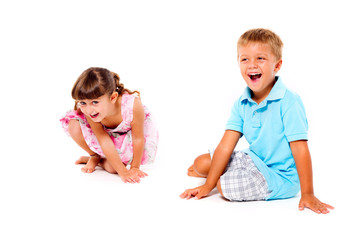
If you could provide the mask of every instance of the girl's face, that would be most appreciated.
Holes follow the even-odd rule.
[[[110,97],[108,94],[106,94],[96,99],[90,99],[80,100],[78,104],[79,107],[82,112],[83,113],[88,117],[92,119],[92,121],[96,122],[100,122],[112,113],[114,104],[116,103],[117,97],[117,93],[113,93]]]

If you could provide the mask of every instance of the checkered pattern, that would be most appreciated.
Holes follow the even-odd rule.
[[[220,181],[221,187],[224,197],[232,201],[247,201],[264,200],[269,194],[267,183],[264,177],[254,164],[250,156],[240,151],[234,151],[230,159],[224,174],[221,176]]]

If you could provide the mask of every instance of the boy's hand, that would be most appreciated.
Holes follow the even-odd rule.
[[[179,196],[184,199],[184,198],[189,199],[193,197],[196,199],[199,199],[206,196],[207,195],[211,192],[212,188],[207,186],[208,185],[203,185],[196,188],[184,190],[186,191]]]
[[[299,209],[300,211],[304,210],[305,207],[310,209],[316,213],[321,214],[319,213],[325,214],[329,213],[329,210],[327,209],[334,209],[334,207],[330,205],[323,203],[319,200],[312,194],[303,194],[301,197],[299,204]]]

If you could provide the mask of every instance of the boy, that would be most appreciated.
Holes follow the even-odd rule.
[[[282,41],[275,33],[266,29],[253,29],[246,32],[239,38],[237,46],[238,54],[238,62],[242,76],[248,86],[243,94],[235,103],[232,109],[223,138],[213,153],[200,155],[188,170],[188,176],[208,177],[205,184],[196,188],[187,190],[179,196],[188,199],[192,197],[199,199],[205,196],[216,186],[222,196],[232,201],[244,201],[282,199],[294,197],[301,188],[301,197],[298,210],[302,210],[306,207],[317,213],[328,213],[333,207],[318,200],[314,195],[312,179],[312,172],[311,159],[307,143],[307,132],[308,126],[304,108],[300,97],[286,88],[280,77],[276,76],[282,65]],[[234,151],[236,144],[243,134],[249,143],[249,148],[243,151]]]

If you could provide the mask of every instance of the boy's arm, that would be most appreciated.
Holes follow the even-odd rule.
[[[303,210],[306,207],[317,213],[327,213],[329,212],[328,208],[333,209],[333,207],[327,204],[323,203],[315,197],[314,192],[313,186],[312,167],[310,152],[309,151],[307,141],[303,140],[298,141],[290,142],[290,147],[296,164],[297,170],[299,177],[301,189],[301,197],[299,205],[299,210]]]
[[[241,136],[240,132],[230,130],[226,130],[222,139],[219,144],[215,150],[208,175],[205,184],[199,187],[193,189],[189,189],[179,196],[182,198],[186,198],[188,199],[192,197],[199,199],[207,195],[216,185],[220,177],[223,173],[237,143]]]

